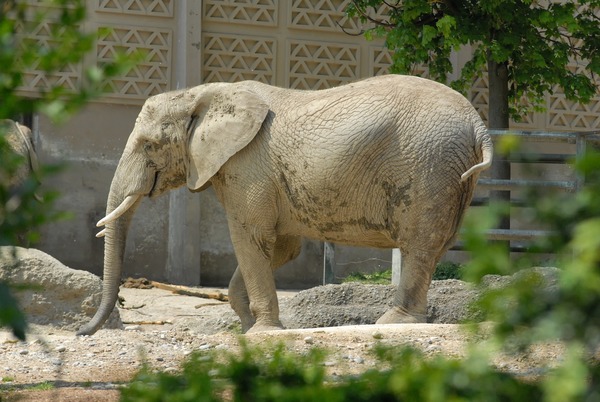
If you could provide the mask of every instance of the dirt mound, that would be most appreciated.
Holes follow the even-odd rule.
[[[346,284],[320,286],[298,292],[295,296],[281,302],[281,319],[286,328],[314,328],[353,325],[374,324],[381,315],[391,306],[395,287],[391,285],[369,285],[358,283],[344,283]],[[427,322],[437,324],[456,324],[466,321],[481,321],[482,315],[472,304],[480,294],[488,289],[493,289],[505,286],[515,279],[532,272],[541,275],[540,289],[552,292],[556,285],[557,269],[537,267],[519,272],[512,277],[508,276],[489,275],[483,278],[481,285],[477,286],[463,281],[453,279],[433,281],[428,292],[428,307]]]
[[[281,309],[282,321],[287,328],[306,328],[329,327],[351,325],[374,324],[377,320],[392,304],[395,287],[391,285],[368,285],[357,283],[345,283],[347,284],[321,286],[302,291],[292,298],[282,302]],[[428,294],[428,322],[439,324],[454,324],[477,317],[476,312],[472,311],[469,307],[479,293],[473,286],[465,282],[457,280],[433,281]]]

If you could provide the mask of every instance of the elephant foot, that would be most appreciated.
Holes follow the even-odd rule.
[[[248,320],[241,319],[241,327],[242,333],[246,333],[255,325],[255,321],[254,319]]]
[[[250,334],[255,333],[270,331],[277,331],[282,330],[285,328],[280,323],[275,325],[276,324],[266,324],[256,323],[256,324],[246,332],[246,334]]]
[[[382,316],[376,321],[376,324],[397,324],[426,323],[427,321],[425,314],[410,314],[402,308],[397,306],[390,309]]]

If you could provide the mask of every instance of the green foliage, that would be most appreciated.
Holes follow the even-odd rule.
[[[431,78],[446,83],[452,70],[451,53],[465,45],[472,45],[475,53],[460,72],[460,76],[451,86],[462,91],[469,89],[476,75],[486,70],[488,59],[508,67],[509,95],[512,117],[517,119],[531,109],[539,110],[543,104],[545,93],[557,84],[563,89],[568,99],[586,103],[597,93],[597,84],[593,77],[600,72],[600,35],[597,0],[573,2],[533,2],[529,0],[438,1],[420,0],[394,2],[378,0],[353,0],[347,8],[347,13],[371,24],[366,37],[386,37],[386,46],[393,52],[393,64],[391,71],[395,73],[411,73],[416,64],[427,64]],[[576,71],[568,65],[573,59],[578,60],[578,67]],[[388,5],[384,12],[378,13],[384,3]]]
[[[21,340],[25,340],[25,333],[27,328],[27,324],[23,313],[18,307],[18,303],[11,293],[8,284],[0,282],[0,307],[0,326],[9,326],[12,330],[14,335]]]
[[[444,261],[437,264],[433,277],[434,280],[457,279],[462,279],[462,275],[463,267],[462,265],[454,262],[448,261]]]
[[[377,352],[381,361],[386,362],[391,369],[383,372],[375,371],[367,372],[361,382],[367,385],[365,397],[357,400],[364,400],[451,401],[498,401],[521,400],[539,400],[542,394],[538,387],[521,381],[510,375],[496,371],[486,364],[485,356],[475,353],[462,360],[445,358],[441,356],[427,358],[420,352],[410,348],[405,348],[399,351],[380,347]]]
[[[122,402],[145,401],[268,401],[276,402],[320,400],[333,401],[400,401],[404,400],[427,401],[494,401],[517,400],[540,400],[543,391],[540,387],[523,382],[508,374],[500,373],[489,366],[482,356],[475,354],[464,360],[448,359],[441,357],[427,358],[422,353],[411,348],[396,350],[381,346],[376,348],[379,369],[372,369],[359,376],[336,377],[336,381],[329,380],[325,373],[324,360],[325,352],[314,348],[304,356],[287,350],[283,344],[265,348],[251,347],[243,344],[240,354],[220,351],[207,354],[196,354],[184,364],[180,374],[153,373],[146,366],[133,382],[122,390]]]
[[[557,286],[549,289],[541,285],[546,280],[534,271],[517,275],[512,286],[503,290],[494,290],[484,296],[482,303],[488,319],[498,322],[495,332],[502,342],[525,348],[533,342],[560,339],[590,351],[600,344],[600,217],[600,154],[590,153],[575,165],[578,171],[586,177],[585,186],[575,194],[567,193],[550,197],[538,191],[530,191],[528,204],[536,206],[533,213],[539,222],[544,222],[553,235],[538,242],[532,249],[538,252],[552,252],[558,254]],[[514,262],[509,261],[507,250],[500,246],[487,246],[481,242],[481,232],[494,225],[494,219],[486,220],[472,215],[465,224],[467,243],[473,256],[468,272],[470,280],[479,281],[485,273],[512,274],[524,266],[532,266],[528,258]],[[498,209],[497,218],[503,210]]]
[[[13,119],[26,114],[35,113],[45,114],[55,122],[61,122],[92,98],[100,94],[103,82],[108,78],[124,73],[139,60],[140,55],[117,55],[114,62],[92,67],[84,71],[86,85],[76,91],[57,85],[41,90],[32,97],[25,97],[19,90],[24,84],[25,73],[33,70],[51,75],[68,69],[69,65],[79,63],[94,47],[95,33],[87,33],[82,29],[85,19],[85,0],[56,0],[36,1],[0,0],[0,119]],[[5,132],[0,132],[0,211],[0,245],[32,244],[40,237],[35,229],[48,222],[68,216],[53,209],[57,194],[52,191],[41,191],[39,181],[56,172],[58,167],[42,166],[37,178],[31,177],[18,186],[9,186],[11,179],[25,160],[10,149],[4,137]],[[7,284],[0,282],[0,326],[8,325],[19,338],[25,339],[25,321],[18,309]],[[41,22],[49,19],[57,22],[49,24],[49,37],[45,43],[30,35]]]
[[[325,395],[325,371],[323,363],[324,353],[316,348],[304,355],[287,352],[283,344],[266,348],[251,348],[243,343],[240,354],[226,352],[196,353],[184,365],[180,374],[153,373],[146,367],[122,393],[122,401],[218,401],[222,400],[245,401],[269,401],[316,400]]]

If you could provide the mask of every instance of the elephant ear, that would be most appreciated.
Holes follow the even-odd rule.
[[[191,191],[197,190],[207,183],[229,158],[249,144],[258,132],[269,110],[269,105],[255,93],[242,89],[220,90],[212,96],[206,94],[199,97],[198,106],[194,114],[189,138],[187,184]]]

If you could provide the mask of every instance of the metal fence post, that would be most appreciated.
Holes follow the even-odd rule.
[[[335,276],[334,277],[335,254],[335,248],[333,243],[328,242],[324,242],[323,255],[324,256],[323,263],[323,286],[329,283],[333,283]]]
[[[576,135],[576,159],[578,162],[584,157],[586,150],[586,133],[578,132]],[[576,175],[576,191],[580,191],[583,186],[585,178],[583,173],[577,170]]]
[[[400,285],[402,259],[401,252],[397,247],[392,250],[392,284],[396,286]]]

